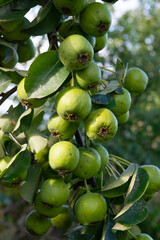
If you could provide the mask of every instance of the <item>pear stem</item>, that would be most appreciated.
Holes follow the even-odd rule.
[[[122,162],[128,164],[126,165],[130,165],[130,162],[118,156],[110,154],[109,156],[119,160]]]
[[[118,176],[120,176],[120,174],[116,168],[110,163],[109,164],[109,165],[115,173],[117,173]]]
[[[74,75],[73,71],[71,71],[72,75],[72,79],[71,79],[70,84],[73,88],[74,85],[74,81],[75,83],[74,79]]]
[[[118,167],[122,169],[122,171],[126,171],[125,170],[121,164],[121,163],[117,161],[117,160],[113,158],[109,158],[109,160],[116,164]]]
[[[113,176],[117,179],[117,177],[115,173],[109,164],[107,166]]]
[[[110,178],[111,176],[112,178],[112,175],[109,170],[108,167],[105,167],[105,169],[107,172]]]
[[[129,230],[127,230],[130,235],[136,240],[138,238]]]
[[[102,66],[98,66],[102,69],[113,73],[115,73],[115,71],[109,69]]]
[[[103,186],[103,180],[104,178],[103,171],[101,171],[101,189]]]
[[[91,192],[90,191],[88,187],[86,179],[84,181],[85,187],[87,192]]]

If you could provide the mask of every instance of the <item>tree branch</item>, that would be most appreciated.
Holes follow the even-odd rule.
[[[13,93],[17,91],[17,86],[13,87],[12,89],[5,93],[0,94],[1,98],[2,97],[0,101],[0,105],[2,105],[5,100],[10,97]]]

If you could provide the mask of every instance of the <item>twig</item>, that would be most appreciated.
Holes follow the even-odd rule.
[[[5,93],[3,93],[0,95],[2,98],[0,101],[0,105],[2,105],[5,100],[10,97],[13,93],[17,91],[17,86],[13,87],[12,89]]]
[[[78,129],[75,134],[75,137],[77,142],[80,146],[84,147],[85,145],[83,140],[79,129]]]

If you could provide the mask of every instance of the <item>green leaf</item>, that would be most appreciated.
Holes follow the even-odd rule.
[[[22,115],[25,110],[25,108],[20,104],[14,108],[13,107],[13,106],[10,107],[6,114],[1,115],[0,118],[0,129],[4,130],[2,131],[5,132],[12,132],[15,127],[16,123],[17,122],[19,117]]]
[[[146,218],[148,214],[148,209],[146,204],[144,200],[141,198],[136,202],[128,209],[126,211],[125,206],[121,211],[115,218],[118,223],[123,224],[127,226],[134,225],[134,224],[138,224],[146,219]]]
[[[4,77],[3,79],[0,72],[0,94],[7,89],[7,88],[11,82],[10,80],[6,80]]]
[[[117,80],[113,80],[109,82],[107,86],[104,90],[100,91],[100,94],[106,95],[107,94],[113,92],[118,88],[120,87],[120,85],[118,81]]]
[[[61,17],[61,15],[59,11],[54,7],[53,0],[50,0],[45,7],[35,19],[29,24],[24,28],[24,32],[25,32],[30,35],[34,36],[43,35],[50,32],[57,27],[60,21]]]
[[[0,67],[0,91],[1,93],[1,86],[3,83],[4,82],[8,83],[13,82],[11,83],[19,84],[19,83],[26,75],[26,71],[16,70],[18,69],[12,69],[4,68]],[[4,88],[3,92],[5,90]]]
[[[33,126],[31,126],[25,133],[27,137],[29,144],[31,148],[31,151],[34,152],[38,153],[40,150],[44,149],[47,145],[48,141],[43,135],[40,131]]]
[[[109,104],[109,101],[110,103],[113,99],[114,98],[110,95],[96,94],[91,97],[93,103],[100,105],[104,105],[102,106],[106,105],[105,106]]]
[[[0,141],[0,159],[5,157],[5,153],[3,147],[1,140]]]
[[[12,44],[7,42],[2,39],[0,39],[0,48],[4,49],[3,50],[4,56],[3,58],[2,55],[0,61],[2,66],[4,63],[7,67],[6,63],[7,64],[11,63],[14,64],[12,63],[13,59],[14,59],[18,61],[18,55],[15,49],[12,45],[10,45]]]
[[[127,226],[119,223],[115,223],[115,224],[112,229],[113,230],[125,231],[131,228],[131,226]]]
[[[107,225],[107,222],[105,226],[104,227],[104,232],[102,236],[101,240],[108,240],[112,239],[113,240],[117,240],[117,234],[112,231],[112,226],[113,228],[114,223],[111,219],[108,223]]]
[[[34,113],[32,121],[32,126],[38,127],[41,123],[43,119],[44,114],[44,110],[43,107],[38,107],[40,108],[35,108],[34,111]]]
[[[109,81],[116,80],[116,73],[115,73],[108,75],[106,80]]]
[[[41,174],[43,165],[41,164],[35,164],[30,166],[27,172],[27,175],[25,180],[19,188],[19,192],[22,198],[29,203],[33,203],[34,198],[37,191],[39,187],[41,180]]]
[[[24,144],[22,147],[22,148],[11,160],[7,166],[7,168],[1,173],[0,178],[4,181],[9,181],[18,178],[23,172],[29,168],[31,159],[29,151],[27,149],[27,144]]]
[[[120,196],[126,193],[129,185],[129,182],[126,182],[126,183],[118,187],[105,191],[103,191],[101,192],[103,196],[110,198],[112,198]]]
[[[42,98],[47,96],[57,91],[60,86],[61,86],[68,76],[70,72],[71,71],[64,66],[62,64],[58,59],[58,52],[56,51],[49,51],[39,55],[31,65],[28,71],[27,81],[25,81],[25,88],[29,98]]]
[[[111,189],[115,189],[115,188],[119,187],[127,182],[128,182],[129,178],[132,176],[135,171],[135,167],[136,165],[132,163],[133,164],[130,164],[128,168],[124,171],[118,179],[109,181],[108,182],[107,184],[103,186],[102,191],[106,191]]]
[[[13,1],[0,7],[0,20],[3,21],[9,21],[18,19],[24,16],[30,9],[31,8],[38,4],[39,4],[40,1],[38,0],[19,0],[13,0]]]
[[[13,128],[13,133],[17,135],[18,134],[22,132],[23,132],[27,131],[30,127],[32,121],[33,115],[33,109],[30,108],[28,109],[24,112],[21,115],[18,120],[14,129]]]
[[[132,204],[141,198],[145,192],[148,186],[149,182],[149,176],[145,170],[141,168],[138,167],[138,164],[135,172],[132,177],[127,194],[126,196],[125,205],[130,204],[128,205]]]
[[[119,59],[117,59],[116,68],[116,77],[117,81],[121,84],[119,85],[122,86],[124,82],[125,77],[127,72],[128,66],[126,68],[123,62]]]

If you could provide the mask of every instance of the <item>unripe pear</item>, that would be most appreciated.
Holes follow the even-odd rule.
[[[17,52],[19,57],[19,60],[18,60],[20,63],[29,61],[30,60],[35,56],[36,50],[36,49],[31,39],[28,39],[27,41],[19,43],[17,48]]]
[[[87,39],[80,35],[76,35],[76,34],[68,37],[62,42],[59,48],[59,56],[62,63],[70,69],[75,70],[79,70],[85,68],[93,58],[93,48],[89,41]]]
[[[49,155],[49,163],[52,169],[54,170],[58,170],[66,172],[68,172],[72,171],[76,168],[79,161],[79,151],[77,147],[73,144],[70,142],[66,141],[62,141],[55,144],[50,148]]]
[[[86,148],[82,147],[80,149],[79,147],[80,156],[79,161],[77,166],[74,170],[73,172],[75,176],[77,176],[83,179],[88,179],[96,175],[98,172],[101,166],[101,160],[100,156],[96,150],[90,147]]]
[[[17,91],[17,95],[18,99],[23,103],[21,104],[32,108],[36,108],[41,106],[45,103],[47,99],[46,98],[38,99],[28,99],[28,97],[27,93],[25,89],[25,81],[27,81],[26,78],[23,78],[19,84],[18,87]]]
[[[117,131],[118,127],[118,123],[116,118],[112,112],[108,109],[103,108],[99,109],[98,109],[91,112],[88,117],[85,121],[85,127],[87,136],[92,140],[98,142],[103,142],[108,141],[114,137]]]
[[[75,212],[75,214],[79,222],[83,225],[89,225],[87,224],[98,222],[103,220],[106,214],[107,210],[107,205],[105,199],[100,195],[101,194],[88,192],[80,197],[75,204],[74,210]]]
[[[55,104],[58,115],[59,115],[63,118],[68,120],[72,122],[78,122],[78,121],[87,117],[91,110],[92,105],[90,96],[89,95],[87,92],[77,87],[68,87],[64,89],[57,95],[57,96],[55,100]]]
[[[55,207],[59,207],[63,205],[68,200],[69,196],[69,191],[68,187],[64,182],[62,179],[58,179],[54,178],[56,179],[47,179],[43,184],[41,188],[41,192],[40,193],[42,202],[51,206]]]
[[[38,236],[42,236],[46,234],[49,230],[51,226],[51,221],[50,219],[43,216],[39,214],[35,211],[33,211],[29,213],[26,218],[25,225],[27,230],[33,235]]]

